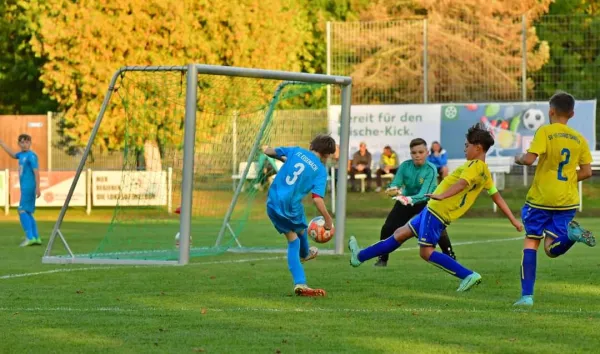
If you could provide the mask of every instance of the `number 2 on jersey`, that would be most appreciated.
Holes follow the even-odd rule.
[[[561,151],[561,157],[563,157],[563,159],[558,165],[557,175],[557,179],[561,181],[567,181],[568,179],[567,177],[563,175],[563,167],[569,163],[570,159],[570,150],[564,147]]]
[[[293,173],[293,177],[288,175],[287,177],[286,175],[286,183],[289,185],[293,185],[297,180],[299,176],[303,172],[305,168],[304,164],[300,163],[296,163],[294,166],[297,170],[296,169]]]

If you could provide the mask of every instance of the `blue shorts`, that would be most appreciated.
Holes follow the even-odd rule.
[[[545,235],[554,238],[568,234],[568,226],[575,216],[576,212],[576,209],[564,210],[545,210],[532,207],[526,204],[522,209],[521,215],[526,233],[526,238],[539,239],[543,239]]]
[[[446,226],[443,222],[428,210],[428,208],[424,208],[422,211],[411,219],[408,224],[416,238],[418,239],[418,243],[422,246],[430,246],[435,247],[440,239],[441,233],[445,230]]]
[[[280,215],[278,212],[268,206],[267,207],[267,213],[272,223],[276,230],[280,233],[285,234],[291,231],[297,232],[304,231],[308,226],[304,215],[299,216],[293,220],[285,216]]]
[[[21,190],[21,194],[20,201],[18,209],[20,211],[22,210],[30,213],[34,213],[35,209],[35,205],[36,199],[35,190]]]

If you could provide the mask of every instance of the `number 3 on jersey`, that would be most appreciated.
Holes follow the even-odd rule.
[[[293,185],[297,180],[299,176],[303,172],[305,168],[304,164],[300,163],[296,163],[294,166],[297,170],[296,169],[293,173],[293,177],[288,175],[287,177],[286,175],[286,183],[289,185]]]
[[[568,180],[566,176],[563,176],[563,167],[569,163],[570,159],[570,150],[564,147],[561,151],[561,155],[563,159],[558,165],[557,175],[557,179],[561,181],[566,181]]]

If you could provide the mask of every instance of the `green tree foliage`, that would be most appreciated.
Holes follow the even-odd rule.
[[[597,98],[600,94],[600,87],[598,83],[598,77],[600,73],[600,15],[600,1],[562,0],[551,4],[549,13],[541,18],[535,25],[539,38],[547,42],[550,49],[550,58],[548,63],[539,71],[532,75],[536,85],[534,93],[535,98],[545,100],[558,89],[566,90],[574,94],[579,99]]]
[[[306,13],[296,2],[276,0],[242,0],[233,2],[201,0],[115,0],[93,1],[47,0],[46,4],[38,2],[32,3],[32,11],[42,12],[39,31],[31,43],[36,54],[45,53],[49,60],[43,65],[41,79],[51,97],[57,101],[66,113],[62,125],[65,142],[70,146],[82,146],[86,144],[110,79],[117,68],[124,65],[180,65],[188,62],[299,71],[303,66],[300,54],[311,33],[307,26]],[[180,129],[181,115],[168,113],[180,109],[185,92],[176,95],[171,107],[161,107],[160,113],[136,117],[138,123],[144,126],[135,128],[150,140],[168,139],[179,132],[167,131]],[[96,146],[105,150],[121,149],[126,128],[123,106],[109,108],[100,130]],[[129,104],[143,107],[130,107],[129,115],[153,111],[153,106],[160,105],[161,96],[152,93],[161,92],[160,80],[149,84],[148,79],[136,79],[140,89],[146,96],[138,92],[129,98]],[[176,91],[181,78],[170,78],[169,87]],[[227,98],[236,97],[234,88],[218,98],[228,102]],[[210,82],[200,79],[200,86],[213,87]],[[143,138],[135,142],[138,148],[142,146]]]
[[[0,114],[39,114],[56,109],[56,102],[51,99],[43,91],[43,85],[39,78],[39,68],[47,61],[42,53],[36,57],[33,52],[29,43],[36,29],[33,24],[35,14],[30,12],[27,16],[28,8],[27,2],[15,0],[2,0],[0,4],[0,49]]]

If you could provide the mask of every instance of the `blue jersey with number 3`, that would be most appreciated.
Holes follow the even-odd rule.
[[[299,147],[279,147],[274,149],[278,157],[285,156],[287,159],[277,174],[269,190],[267,206],[278,214],[291,220],[304,218],[304,209],[302,204],[302,200],[308,193],[312,193],[324,198],[327,180],[327,171],[317,155],[310,151]]]

